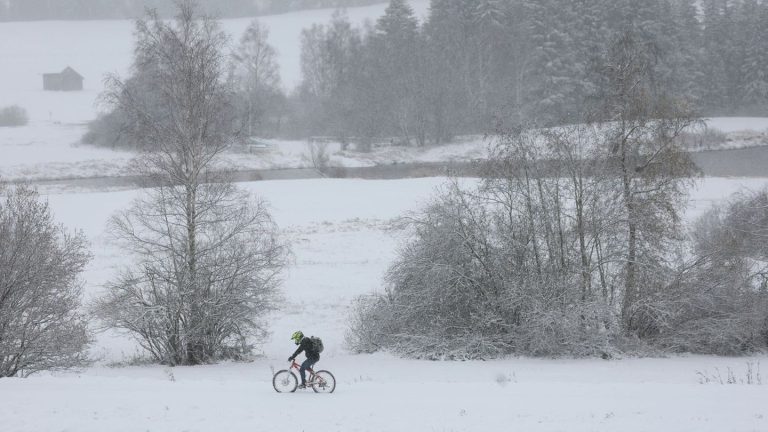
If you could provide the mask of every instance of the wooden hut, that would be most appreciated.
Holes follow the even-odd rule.
[[[69,66],[59,73],[49,73],[43,74],[43,80],[44,90],[51,91],[78,91],[83,90],[83,82],[84,78]]]

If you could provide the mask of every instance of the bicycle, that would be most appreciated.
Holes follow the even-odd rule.
[[[298,375],[301,365],[294,360],[289,368],[280,370],[273,375],[273,386],[276,391],[280,393],[291,392],[295,392],[298,386],[299,379]],[[311,368],[308,368],[309,376],[306,382],[306,386],[312,388],[315,393],[331,393],[335,390],[336,384],[336,380],[332,373],[326,370],[320,370],[316,372]]]

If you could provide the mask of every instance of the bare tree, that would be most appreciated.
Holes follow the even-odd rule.
[[[679,146],[678,134],[694,123],[695,119],[685,103],[665,96],[657,85],[658,74],[654,68],[659,54],[655,45],[628,31],[612,45],[601,68],[602,75],[600,99],[603,108],[596,113],[601,124],[604,145],[614,163],[610,172],[620,179],[621,198],[624,208],[623,221],[626,243],[623,295],[621,314],[624,331],[641,334],[655,331],[653,324],[640,305],[663,282],[653,279],[660,274],[658,263],[664,262],[669,250],[669,242],[680,238],[679,213],[686,197],[690,179],[696,172],[694,164]]]
[[[110,231],[118,241],[134,258],[134,263],[108,284],[108,293],[96,303],[97,314],[107,326],[130,331],[144,348],[158,361],[169,364],[194,364],[243,355],[267,332],[263,317],[276,304],[279,272],[284,265],[286,248],[277,235],[277,230],[263,202],[253,203],[247,192],[237,191],[231,183],[217,183],[200,187],[196,198],[194,226],[189,228],[183,189],[179,187],[162,187],[151,190],[110,221]],[[190,230],[195,234],[195,249],[189,250]]]
[[[221,50],[226,38],[212,19],[196,17],[192,1],[179,3],[179,16],[170,24],[150,13],[149,20],[138,20],[136,62],[151,71],[157,98],[164,108],[162,116],[145,109],[144,98],[116,79],[112,79],[111,101],[139,122],[135,137],[149,150],[137,161],[136,168],[153,186],[127,210],[115,216],[110,223],[111,232],[137,261],[108,285],[108,294],[94,304],[96,313],[106,325],[130,331],[156,360],[170,364],[196,364],[246,352],[266,329],[260,321],[264,312],[274,307],[279,272],[284,264],[286,248],[277,238],[277,230],[263,203],[257,202],[232,184],[217,160],[232,137],[230,98],[224,79],[224,57]]]
[[[48,204],[41,200],[34,189],[23,185],[7,188],[0,186],[0,291],[0,377],[27,376],[38,371],[72,367],[85,364],[89,335],[84,318],[80,311],[82,285],[79,276],[90,259],[85,238],[81,233],[70,233],[55,223]]]

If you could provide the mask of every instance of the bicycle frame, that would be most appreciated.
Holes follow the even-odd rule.
[[[316,384],[315,379],[319,381],[318,383],[323,383],[324,381],[322,378],[317,376],[312,368],[307,368],[307,370],[310,374],[307,380],[306,385],[312,385]],[[292,363],[289,369],[295,369],[299,373],[301,366],[299,363],[292,359]]]

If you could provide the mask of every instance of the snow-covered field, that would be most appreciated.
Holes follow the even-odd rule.
[[[0,380],[0,429],[4,432],[29,431],[270,431],[299,430],[328,431],[488,431],[493,429],[536,431],[768,431],[768,382],[763,371],[763,385],[701,383],[702,376],[726,378],[729,370],[738,378],[746,378],[748,363],[768,369],[768,357],[736,358],[689,356],[662,359],[584,360],[550,360],[515,358],[484,362],[434,362],[397,359],[386,354],[352,355],[342,347],[349,303],[354,296],[381,290],[381,275],[394,257],[403,235],[392,222],[404,213],[422,206],[444,178],[401,180],[303,180],[244,183],[244,187],[270,201],[276,221],[292,244],[294,257],[283,284],[286,306],[270,318],[273,334],[256,361],[197,367],[166,368],[161,366],[108,367],[111,362],[129,360],[136,353],[133,343],[125,336],[99,334],[93,352],[100,359],[96,366],[81,371]],[[95,258],[86,271],[86,297],[92,298],[124,258],[108,242],[104,232],[105,221],[114,211],[127,205],[137,191],[79,192],[47,195],[58,220],[71,228],[82,229],[91,241]],[[308,392],[287,395],[275,393],[271,385],[272,368],[282,368],[294,347],[288,337],[297,328],[323,337],[327,349],[319,366],[334,371],[339,384],[333,395],[318,395]],[[708,179],[702,180],[694,192],[688,219],[693,218],[734,191],[768,185],[768,179]]]
[[[695,370],[731,367],[745,370],[745,359],[690,358],[631,360],[617,362],[520,360],[441,364],[397,360],[382,356],[323,360],[337,374],[338,390],[329,396],[308,393],[278,394],[271,389],[269,362],[193,368],[90,371],[86,374],[0,382],[0,417],[4,431],[128,431],[243,431],[414,431],[563,431],[572,432],[589,431],[762,432],[768,429],[765,386],[698,384]]]
[[[0,128],[0,178],[8,180],[32,180],[80,178],[129,175],[128,166],[134,153],[100,148],[80,143],[80,139],[87,129],[83,124],[59,124],[47,122],[34,122],[27,126],[12,128]],[[427,146],[423,148],[395,146],[377,146],[370,152],[342,151],[338,143],[323,144],[329,157],[329,165],[336,167],[364,167],[377,165],[475,160],[488,157],[489,141],[481,136],[459,137],[456,142],[439,146]],[[310,145],[304,141],[262,140],[269,144],[267,148],[248,151],[232,151],[225,155],[227,162],[237,170],[252,170],[298,168],[312,167]],[[734,149],[768,145],[768,118],[714,118],[706,122],[726,134],[725,141],[695,150],[711,150]]]

